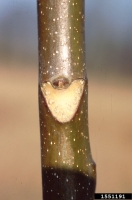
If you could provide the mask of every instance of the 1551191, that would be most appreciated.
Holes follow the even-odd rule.
[[[101,194],[101,199],[125,199],[125,194],[113,194],[110,193],[106,194]]]

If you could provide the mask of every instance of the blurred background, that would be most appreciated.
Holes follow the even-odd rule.
[[[86,20],[86,49],[87,67],[89,82],[89,126],[91,147],[93,157],[97,165],[97,183],[96,192],[128,193],[132,192],[132,1],[130,0],[99,0],[86,0],[85,6]],[[41,191],[40,154],[39,120],[38,109],[38,71],[37,26],[37,17],[36,0],[0,0],[0,199],[5,200],[42,200]]]

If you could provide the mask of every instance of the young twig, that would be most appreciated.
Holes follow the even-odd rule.
[[[68,200],[72,199],[77,200],[83,199],[84,200],[89,200],[94,198],[95,187],[96,183],[96,173],[95,164],[92,159],[89,140],[88,127],[88,84],[85,66],[85,55],[84,32],[84,0],[38,0],[38,28],[39,50],[39,103],[40,123],[41,145],[42,174],[43,196],[43,200]]]

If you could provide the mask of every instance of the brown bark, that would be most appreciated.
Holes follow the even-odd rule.
[[[88,125],[88,84],[85,66],[84,21],[84,0],[38,0],[38,26],[39,48],[39,103],[40,123],[42,167],[43,198],[49,200],[55,199],[64,200],[68,200],[72,199],[77,200],[93,199],[95,190],[96,178],[96,173],[95,164],[92,159],[89,140]]]

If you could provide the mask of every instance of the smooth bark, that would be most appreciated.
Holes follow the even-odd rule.
[[[41,145],[42,174],[43,196],[43,200],[68,200],[72,199],[77,200],[83,199],[84,200],[89,200],[94,198],[95,187],[96,183],[96,173],[95,164],[92,158],[90,149],[88,125],[88,83],[85,65],[85,58],[84,15],[84,0],[38,0],[38,27],[39,49],[39,103],[40,123]]]

